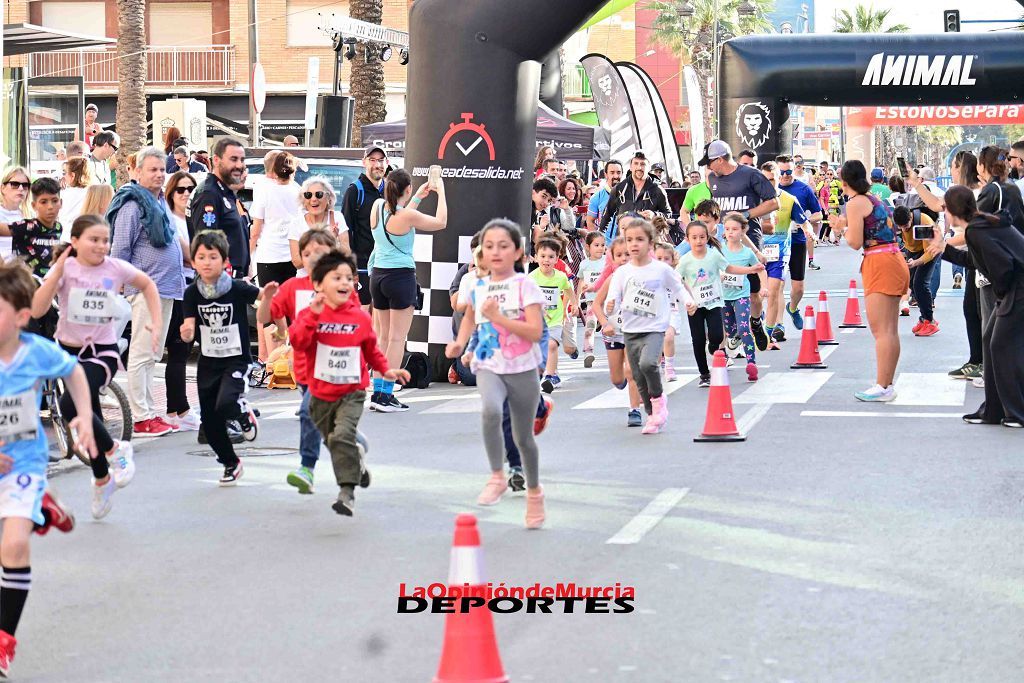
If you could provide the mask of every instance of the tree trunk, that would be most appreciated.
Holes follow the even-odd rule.
[[[117,46],[118,68],[118,90],[116,120],[116,128],[121,144],[114,160],[117,171],[117,185],[121,186],[129,181],[126,159],[129,155],[138,151],[146,144],[146,107],[145,84],[147,76],[147,53],[145,41],[145,0],[117,0],[118,22],[118,41]]]
[[[385,85],[383,64],[379,59],[380,46],[370,44],[358,43],[356,57],[351,61],[350,94],[354,99],[355,106],[353,120],[352,145],[357,147],[362,146],[361,126],[383,121],[386,115]],[[354,19],[377,24],[382,24],[383,0],[352,0],[350,4],[350,16]]]

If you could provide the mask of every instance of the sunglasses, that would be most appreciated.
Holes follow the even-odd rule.
[[[781,170],[780,169],[779,174],[783,176],[789,176],[793,175],[793,170]]]
[[[183,194],[192,192],[195,188],[195,186],[180,186],[180,185],[174,188],[174,193]]]
[[[1014,155],[1009,155],[1009,159],[1013,160],[1014,159],[1020,161],[1024,161],[1024,158]]]
[[[108,143],[108,145],[112,148],[115,153],[119,150],[119,146],[115,145],[112,143]]]
[[[8,181],[6,184],[14,188],[22,188],[27,190],[30,189],[31,183],[29,182],[12,181]]]
[[[303,197],[308,200],[313,198],[314,196],[318,199],[322,199],[325,195],[324,191],[308,192],[308,191],[303,193]]]

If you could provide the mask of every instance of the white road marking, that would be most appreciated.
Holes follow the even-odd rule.
[[[858,328],[845,328],[840,330],[841,335],[842,334],[853,334],[856,330]]]
[[[298,404],[289,409],[274,412],[270,414],[263,412],[261,414],[260,420],[272,420],[295,419],[297,418],[296,411],[298,407]]]
[[[612,537],[606,541],[606,544],[636,544],[664,518],[682,499],[689,492],[689,488],[670,488],[662,491],[638,514]]]
[[[831,345],[829,346],[819,346],[819,355],[823,363],[839,346]]]
[[[619,390],[613,387],[591,399],[577,405],[573,406],[572,410],[589,410],[629,408],[629,393],[627,389]],[[664,382],[663,386],[665,395],[670,395],[683,386],[699,378],[699,375],[678,374],[676,382]]]
[[[734,399],[734,403],[741,404],[774,403],[795,403],[800,404],[807,403],[820,388],[833,376],[833,372],[809,371],[796,371],[784,373],[768,373]]]
[[[904,418],[961,418],[961,413],[919,412],[894,412],[872,411],[816,411],[810,410],[800,412],[800,417],[881,417]]]
[[[900,373],[895,382],[896,398],[892,403],[896,405],[951,406],[959,407],[963,405],[965,400],[966,382],[950,379],[946,373]]]
[[[745,435],[767,414],[773,404],[771,403],[761,403],[755,405],[744,413],[737,422],[737,428],[739,432]]]

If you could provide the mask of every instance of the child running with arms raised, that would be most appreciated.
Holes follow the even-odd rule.
[[[357,267],[354,256],[333,250],[319,257],[312,269],[311,279],[316,293],[307,307],[299,313],[288,331],[293,348],[306,356],[310,397],[309,412],[330,452],[339,494],[332,507],[339,515],[352,516],[354,512],[354,491],[356,484],[366,489],[370,484],[370,473],[363,462],[357,439],[358,424],[363,412],[369,378],[368,367],[381,374],[386,381],[406,383],[411,376],[406,370],[389,368],[387,360],[379,348],[370,316],[362,310],[356,293]]]
[[[609,286],[607,308],[620,304],[625,349],[640,395],[649,418],[643,429],[643,434],[656,434],[665,426],[668,416],[667,400],[663,393],[660,370],[660,361],[664,344],[665,332],[670,323],[670,297],[680,300],[690,313],[695,307],[693,299],[683,286],[671,267],[652,257],[655,232],[652,224],[643,220],[635,220],[622,229],[630,261],[616,270]],[[615,322],[610,320],[606,326],[606,334],[615,334]]]
[[[504,446],[501,427],[503,402],[508,401],[513,438],[520,453],[527,485],[526,526],[531,529],[540,528],[545,520],[544,494],[539,482],[538,453],[533,427],[540,396],[537,368],[542,358],[538,343],[543,337],[543,314],[544,296],[534,280],[514,269],[523,256],[523,236],[519,226],[508,220],[494,219],[482,229],[480,242],[485,263],[490,274],[475,287],[456,340],[447,346],[446,355],[451,358],[461,355],[473,332],[478,331],[478,342],[471,362],[481,397],[483,438],[492,475],[477,500],[480,505],[496,505],[509,487],[503,473]]]
[[[44,493],[48,460],[47,440],[39,415],[43,381],[63,378],[78,414],[68,424],[77,435],[77,447],[97,460],[89,386],[85,374],[74,357],[43,337],[23,331],[31,317],[31,303],[36,285],[28,269],[19,262],[0,266],[0,475],[0,517],[3,521],[0,549],[0,677],[8,678],[17,642],[14,636],[31,586],[30,536],[35,526],[46,524]]]

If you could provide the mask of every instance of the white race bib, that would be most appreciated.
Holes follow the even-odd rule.
[[[114,306],[114,293],[104,289],[92,289],[72,287],[69,294],[68,311],[68,320],[73,323],[91,325],[105,325],[111,323],[115,317]]]
[[[19,441],[34,440],[37,436],[37,429],[39,401],[34,391],[27,391],[16,395],[0,397],[0,441],[11,443]]]
[[[314,374],[314,378],[328,383],[337,385],[358,384],[361,379],[361,358],[360,347],[336,347],[319,343],[317,347]]]
[[[772,243],[770,244],[765,244],[762,250],[763,254],[769,262],[779,261],[781,257],[781,245],[776,243]]]
[[[511,281],[504,281],[496,283],[488,283],[484,285],[478,285],[475,290],[474,301],[475,318],[477,323],[491,322],[482,311],[484,301],[491,298],[497,300],[501,314],[512,319],[519,319],[521,314],[520,285]]]
[[[313,290],[295,290],[295,308],[294,310],[296,318],[302,310],[308,307],[316,292]]]
[[[646,288],[635,280],[631,279],[627,283],[625,290],[622,304],[622,308],[636,315],[647,317],[656,317],[658,313],[658,303],[654,290]]]
[[[540,288],[544,297],[544,306],[545,310],[553,310],[558,309],[560,297],[559,295],[560,291],[558,287],[542,287]]]
[[[738,274],[722,273],[722,282],[725,287],[736,289],[741,289],[743,286],[743,282],[747,276]]]
[[[597,270],[586,271],[586,284],[592,287],[597,283],[601,275],[601,271]]]
[[[720,303],[722,295],[719,281],[711,281],[697,286],[696,290],[697,298],[697,306],[704,308],[711,308]]]
[[[222,358],[242,355],[242,351],[238,326],[235,324],[217,327],[200,326],[200,334],[202,353],[206,357]]]

